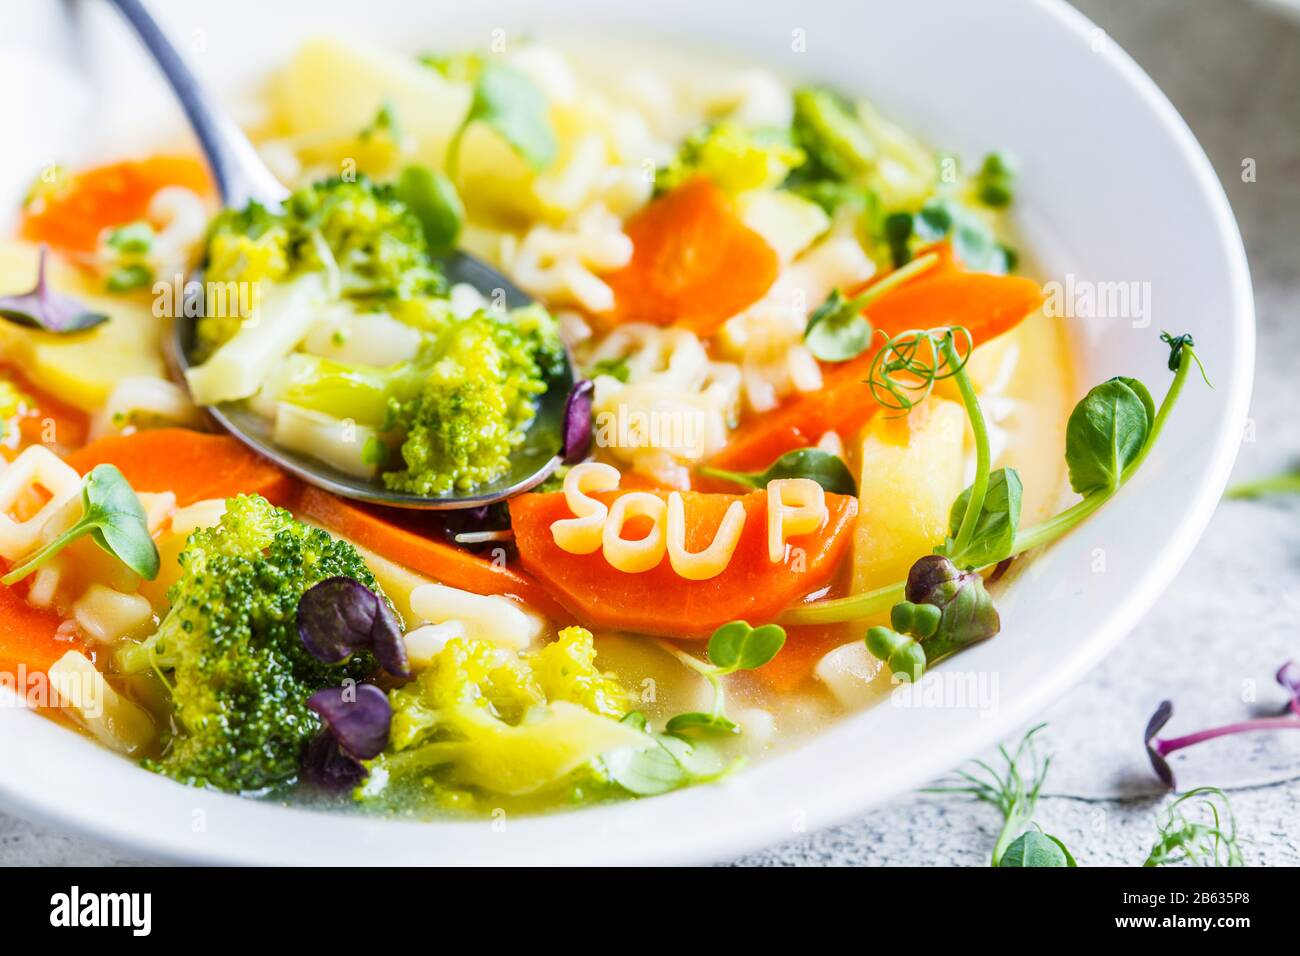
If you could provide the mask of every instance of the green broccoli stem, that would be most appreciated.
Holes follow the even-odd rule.
[[[951,550],[951,556],[955,561],[964,553],[974,535],[987,493],[991,466],[991,454],[987,428],[982,411],[971,380],[957,353],[952,333],[944,338],[943,354],[950,368],[955,369],[954,378],[973,431],[976,449],[976,472],[969,500]]]
[[[1180,395],[1190,369],[1196,358],[1191,346],[1184,346],[1178,370],[1157,412],[1155,421],[1141,450],[1124,470],[1118,483],[1112,488],[1092,493],[1054,517],[1016,534],[1009,558],[1053,542],[1063,536],[1101,507],[1136,473],[1156,443]],[[898,582],[874,590],[845,597],[811,603],[789,610],[781,619],[781,623],[791,625],[840,623],[868,618],[885,612],[905,597],[906,582]],[[962,523],[971,513],[969,509]]]

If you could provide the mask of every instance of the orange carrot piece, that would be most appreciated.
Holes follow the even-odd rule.
[[[125,161],[86,170],[71,176],[68,182],[48,190],[39,190],[24,212],[21,233],[23,237],[36,242],[45,242],[65,251],[88,253],[96,248],[100,232],[105,228],[145,218],[150,200],[162,188],[173,185],[182,186],[203,195],[209,194],[213,188],[205,165],[196,158],[180,156],[157,156],[144,159]]]
[[[958,266],[947,242],[923,251],[939,254],[939,263],[884,295],[863,312],[877,331],[891,337],[907,331],[954,325],[967,327],[977,346],[1011,329],[1043,304],[1042,287],[1027,278],[968,272]],[[871,348],[848,362],[823,366],[824,385],[817,391],[795,395],[773,411],[750,419],[730,435],[728,443],[709,463],[716,467],[731,470],[764,469],[785,452],[816,443],[826,431],[833,430],[849,441],[871,417],[878,407],[866,383],[880,343],[879,335]],[[854,297],[870,286],[870,282],[848,293]]]
[[[849,546],[857,502],[849,496],[826,495],[830,518],[821,529],[793,540],[802,553],[799,560],[773,565],[768,556],[765,491],[741,496],[683,492],[687,520],[686,547],[692,551],[703,550],[712,540],[730,503],[740,501],[746,510],[746,523],[730,563],[720,575],[699,582],[677,576],[666,557],[656,568],[638,574],[622,572],[609,565],[601,552],[577,556],[558,547],[551,533],[552,522],[572,516],[562,492],[523,494],[509,501],[516,544],[524,564],[577,618],[591,626],[673,637],[707,638],[719,625],[740,618],[756,625],[771,621],[791,602],[829,582]],[[616,491],[593,495],[608,504],[624,492]],[[650,492],[666,498],[668,492]]]
[[[818,625],[786,626],[787,639],[781,651],[770,661],[753,672],[754,676],[770,689],[779,693],[787,693],[800,687],[812,677],[813,669],[823,656],[831,650],[852,640],[852,636],[846,633],[843,625],[822,626]]]
[[[875,327],[891,337],[908,330],[960,325],[969,330],[977,346],[1013,328],[1042,305],[1045,297],[1040,283],[1024,277],[965,271],[956,260],[949,243],[945,242],[917,253],[934,252],[940,259],[933,267],[885,294],[863,312]],[[872,283],[868,283],[852,294],[857,295]]]
[[[866,370],[857,368],[860,357],[847,364],[855,366],[852,374],[831,374],[826,377],[822,389],[793,397],[774,410],[750,419],[732,432],[727,443],[709,462],[710,466],[733,471],[763,470],[787,451],[815,445],[826,431],[834,431],[847,440],[857,433],[879,408],[865,385]],[[729,487],[715,479],[700,478],[700,488]]]
[[[57,633],[62,621],[57,612],[35,608],[29,605],[18,588],[0,585],[0,670],[14,682],[13,687],[21,696],[25,689],[17,680],[17,671],[20,665],[29,673],[42,672],[70,650],[82,650],[84,646],[80,641]]]
[[[30,444],[41,444],[52,446],[55,450],[75,448],[84,443],[90,420],[85,412],[35,387],[17,370],[0,365],[0,375],[11,379],[22,393],[31,399],[31,404],[20,408],[14,416],[0,423],[0,457],[11,459]]]
[[[618,271],[603,277],[615,293],[615,305],[608,317],[614,322],[643,321],[661,325],[676,324],[707,337],[725,320],[759,299],[775,280],[779,265],[775,251],[739,218],[729,197],[705,177],[696,177],[659,198],[629,220],[624,230],[635,248],[630,262]]]
[[[106,463],[115,465],[137,492],[174,492],[180,507],[207,499],[229,497],[240,494],[259,494],[278,506],[290,507],[298,489],[297,480],[231,437],[176,428],[169,428],[103,437],[66,457],[66,461],[83,474],[97,465]]]
[[[343,499],[309,485],[304,487],[294,510],[299,516],[313,521],[346,539],[395,563],[446,585],[480,594],[508,594],[516,597],[550,617],[565,620],[568,616],[536,581],[520,571],[483,558],[447,542],[424,536],[400,525],[375,510]]]

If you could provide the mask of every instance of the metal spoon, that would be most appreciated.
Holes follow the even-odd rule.
[[[390,491],[381,482],[352,476],[310,457],[280,447],[272,441],[270,423],[236,402],[207,407],[209,416],[240,441],[304,481],[345,497],[395,507],[442,510],[476,507],[496,502],[542,483],[561,462],[565,405],[575,379],[572,360],[568,353],[562,371],[549,380],[523,442],[512,455],[510,472],[496,481],[478,487],[471,496],[434,498]],[[143,41],[176,94],[201,145],[224,206],[242,208],[252,200],[274,209],[290,194],[264,164],[243,132],[208,96],[140,0],[109,0]],[[450,283],[467,283],[491,299],[503,296],[507,309],[529,304],[532,300],[501,273],[471,256],[457,252],[438,260]],[[180,371],[190,368],[198,339],[194,317],[179,314],[175,320],[174,352]]]

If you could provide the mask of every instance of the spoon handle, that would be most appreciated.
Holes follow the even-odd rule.
[[[241,208],[253,200],[272,208],[279,205],[289,193],[261,160],[253,146],[230,117],[211,100],[140,0],[108,0],[129,24],[152,55],[180,101],[202,148],[224,206]]]

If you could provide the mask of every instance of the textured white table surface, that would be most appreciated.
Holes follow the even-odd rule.
[[[1155,815],[1165,798],[1157,791],[1141,745],[1141,731],[1156,702],[1169,696],[1177,705],[1176,732],[1239,717],[1255,706],[1244,700],[1256,686],[1261,704],[1281,703],[1271,676],[1285,659],[1300,659],[1300,499],[1266,503],[1224,502],[1179,580],[1105,664],[1040,717],[1051,722],[1043,743],[1056,754],[1037,819],[1066,842],[1083,865],[1141,863],[1155,834]],[[1251,263],[1259,318],[1259,357],[1252,413],[1254,438],[1243,444],[1235,479],[1279,471],[1300,456],[1299,386],[1300,311],[1300,28],[1270,10],[1239,0],[1077,0],[1077,5],[1135,57],[1172,99],[1201,141],[1221,178],[1240,223]],[[1000,822],[993,808],[957,797],[910,796],[842,827],[804,836],[736,862],[748,865],[985,865]],[[1179,768],[1180,785],[1214,784],[1230,792],[1249,863],[1300,865],[1300,733],[1227,739],[1197,748]],[[107,865],[138,863],[131,855],[0,813],[0,864]],[[1242,182],[1241,167],[1247,157],[1256,161],[1256,182]]]

